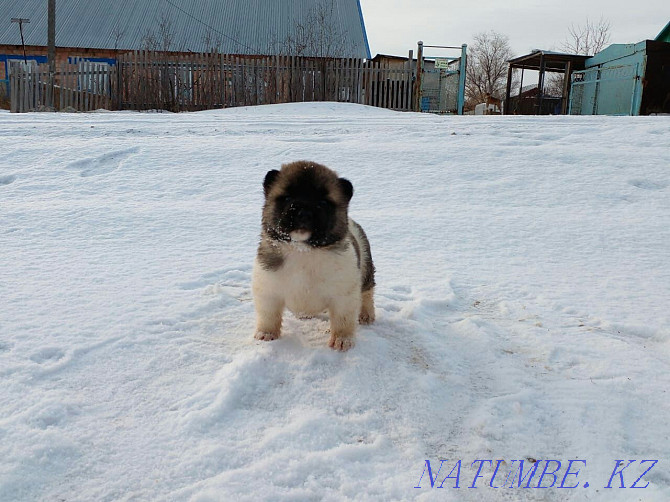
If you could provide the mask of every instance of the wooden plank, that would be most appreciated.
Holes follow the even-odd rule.
[[[28,112],[33,111],[34,107],[34,93],[35,95],[34,88],[35,84],[34,67],[31,66],[27,71],[28,75],[27,83],[26,90],[27,88],[26,97],[26,111]]]
[[[266,104],[264,102],[264,58],[254,60],[256,61],[256,70],[255,74],[256,78],[256,90],[257,98],[256,105]]]
[[[91,107],[91,102],[92,94],[90,91],[89,80],[90,82],[90,73],[89,71],[90,63],[83,60],[80,66],[82,87],[85,93],[84,96],[83,111],[86,112],[90,111]]]
[[[275,54],[274,59],[274,70],[275,82],[274,103],[278,103],[282,101],[280,101],[280,85],[281,79],[280,81],[281,76],[280,69],[280,56]]]
[[[389,90],[388,69],[386,68],[386,64],[382,63],[381,65],[380,72],[381,74],[380,79],[382,90],[382,108],[390,108],[389,101],[390,94]]]
[[[87,111],[91,111],[95,110],[95,90],[93,82],[94,78],[93,68],[93,64],[90,62],[86,62],[84,68],[85,74],[86,88],[88,96]]]
[[[362,59],[358,59],[357,83],[357,102],[364,105],[366,104],[365,97],[363,93],[363,88],[365,80],[365,72],[364,74],[366,63],[364,63]]]
[[[26,80],[27,80],[24,69],[18,64],[16,69],[18,78],[18,113],[23,113],[25,110],[25,88],[27,84]]]
[[[268,88],[267,81],[268,83],[268,69],[267,58],[263,57],[260,61],[261,65],[260,72],[259,86],[260,96],[259,104],[268,104],[268,98],[267,94]]]
[[[370,105],[377,106],[377,84],[376,79],[377,75],[376,68],[376,63],[372,62],[371,64],[370,79]]]
[[[225,108],[227,102],[226,97],[226,93],[228,89],[228,80],[226,77],[226,56],[223,54],[219,54],[219,64],[221,79],[221,91],[220,89],[221,108]]]
[[[61,95],[61,111],[64,111],[68,106],[68,95],[69,89],[68,82],[69,74],[69,70],[66,60],[61,65],[61,77],[60,75],[61,89],[60,93]]]
[[[89,111],[89,102],[90,98],[88,90],[87,74],[86,70],[87,70],[88,63],[82,60],[78,63],[79,80],[79,89],[81,97],[80,107],[79,107],[78,111],[86,112]]]
[[[38,67],[34,64],[30,69],[30,91],[28,95],[29,102],[29,106],[28,111],[34,111],[37,109],[37,105],[39,101],[38,95],[39,93],[39,78]]]
[[[381,63],[376,63],[372,66],[374,66],[374,76],[373,80],[375,97],[373,105],[377,107],[381,107],[381,97],[382,97],[380,81],[380,67]]]
[[[76,102],[75,109],[78,111],[82,111],[83,105],[83,97],[84,97],[82,84],[81,65],[77,64],[75,72],[76,70],[75,90],[76,88],[75,101]]]
[[[202,95],[202,82],[200,77],[199,64],[198,58],[196,54],[191,54],[190,59],[190,84],[194,90],[190,95],[191,99],[188,107],[192,110],[199,109],[202,105],[203,98]]]
[[[10,113],[17,113],[18,109],[17,93],[18,87],[18,80],[17,80],[14,68],[10,65]],[[8,61],[6,64],[11,65]]]
[[[57,105],[59,111],[63,109],[64,105],[63,87],[64,67],[62,61],[58,68],[58,77],[57,81],[59,86],[58,105]]]
[[[16,84],[17,102],[17,113],[24,113],[24,94],[25,80],[24,69],[20,63],[15,63],[14,69],[16,76],[17,86]]]
[[[288,70],[289,84],[289,102],[295,102],[295,83],[294,76],[295,60],[295,56],[291,55],[289,57],[289,66]]]
[[[311,60],[310,61],[310,65],[311,87],[311,92],[310,101],[312,102],[316,101],[316,66],[315,61]]]
[[[74,69],[72,65],[68,63],[68,84],[67,99],[68,101],[67,106],[70,108],[74,108]]]
[[[19,76],[19,113],[24,113],[26,110],[26,97],[27,77],[25,69],[22,66],[17,69]]]
[[[20,64],[16,64],[14,70],[16,73],[16,77],[17,83],[16,87],[17,97],[17,113],[22,113],[23,111],[24,89],[23,91],[24,83],[24,78],[22,69]]]
[[[33,65],[30,70],[31,76],[31,91],[29,96],[30,102],[30,111],[35,111],[38,107],[39,101],[39,90],[40,74],[38,65]]]
[[[77,85],[76,78],[77,80],[76,70],[76,66],[70,63],[70,87],[69,85],[70,91],[70,106],[72,109],[76,109],[77,103],[76,99]]]
[[[32,111],[32,104],[33,86],[34,84],[33,71],[32,67],[25,70],[26,80],[24,96],[24,111],[28,112]]]
[[[234,59],[235,63],[234,67],[235,75],[234,74],[235,82],[234,80],[235,88],[235,106],[243,106],[245,97],[244,90],[244,69],[242,65],[241,60],[237,55]]]
[[[395,70],[389,65],[387,69],[387,77],[388,98],[389,109],[395,109],[395,95],[396,97],[395,90]]]
[[[392,72],[392,93],[393,99],[392,106],[395,110],[399,109],[399,73],[397,68],[394,68]]]
[[[355,103],[355,68],[356,58],[348,58],[347,83],[347,102],[351,103]]]
[[[72,88],[73,92],[72,97],[72,106],[75,110],[79,111],[80,101],[79,76],[78,67],[73,64],[72,67],[72,73],[73,77],[72,82]]]

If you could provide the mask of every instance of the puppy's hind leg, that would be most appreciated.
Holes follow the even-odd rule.
[[[254,298],[257,317],[257,324],[254,338],[261,340],[268,341],[277,339],[280,335],[284,305],[280,298],[265,296],[258,296]]]
[[[362,295],[361,307],[359,317],[359,323],[365,325],[374,323],[375,317],[374,294],[374,287],[368,290],[363,292]]]

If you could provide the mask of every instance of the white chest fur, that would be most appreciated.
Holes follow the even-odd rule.
[[[265,270],[257,260],[254,266],[253,279],[254,295],[270,296],[296,314],[318,314],[347,299],[358,298],[360,302],[361,277],[354,248],[350,243],[345,249],[335,251],[309,247],[299,243],[281,243],[281,249],[284,259],[282,266],[273,271]]]

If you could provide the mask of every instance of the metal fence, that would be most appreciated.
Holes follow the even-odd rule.
[[[10,72],[11,108],[14,113],[46,109],[88,111],[99,108],[140,110],[157,109],[188,111],[251,105],[313,101],[329,101],[348,102],[400,110],[413,110],[413,69],[410,60],[398,68],[360,59],[307,58],[294,56],[277,56],[263,57],[214,54],[181,54],[138,51],[120,55],[115,65],[104,65],[82,61],[59,65],[52,81],[46,64],[28,66],[22,63],[12,63]]]
[[[572,73],[572,87],[570,97],[569,113],[573,115],[596,115],[600,114],[617,115],[635,115],[639,112],[641,96],[640,83],[640,69],[638,64],[594,68]]]
[[[420,41],[418,45],[418,55],[420,67],[420,92],[417,105],[419,111],[444,114],[462,114],[465,100],[465,82],[467,62],[467,44],[460,47],[449,46],[425,45]],[[429,49],[436,53],[440,51],[451,51],[458,50],[461,54],[457,57],[441,57],[433,56],[427,59],[424,49]]]

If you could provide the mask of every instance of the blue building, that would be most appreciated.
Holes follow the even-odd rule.
[[[585,61],[585,70],[573,72],[569,113],[576,115],[646,115],[660,113],[670,113],[670,43],[656,40],[648,40],[633,44],[613,44]]]

